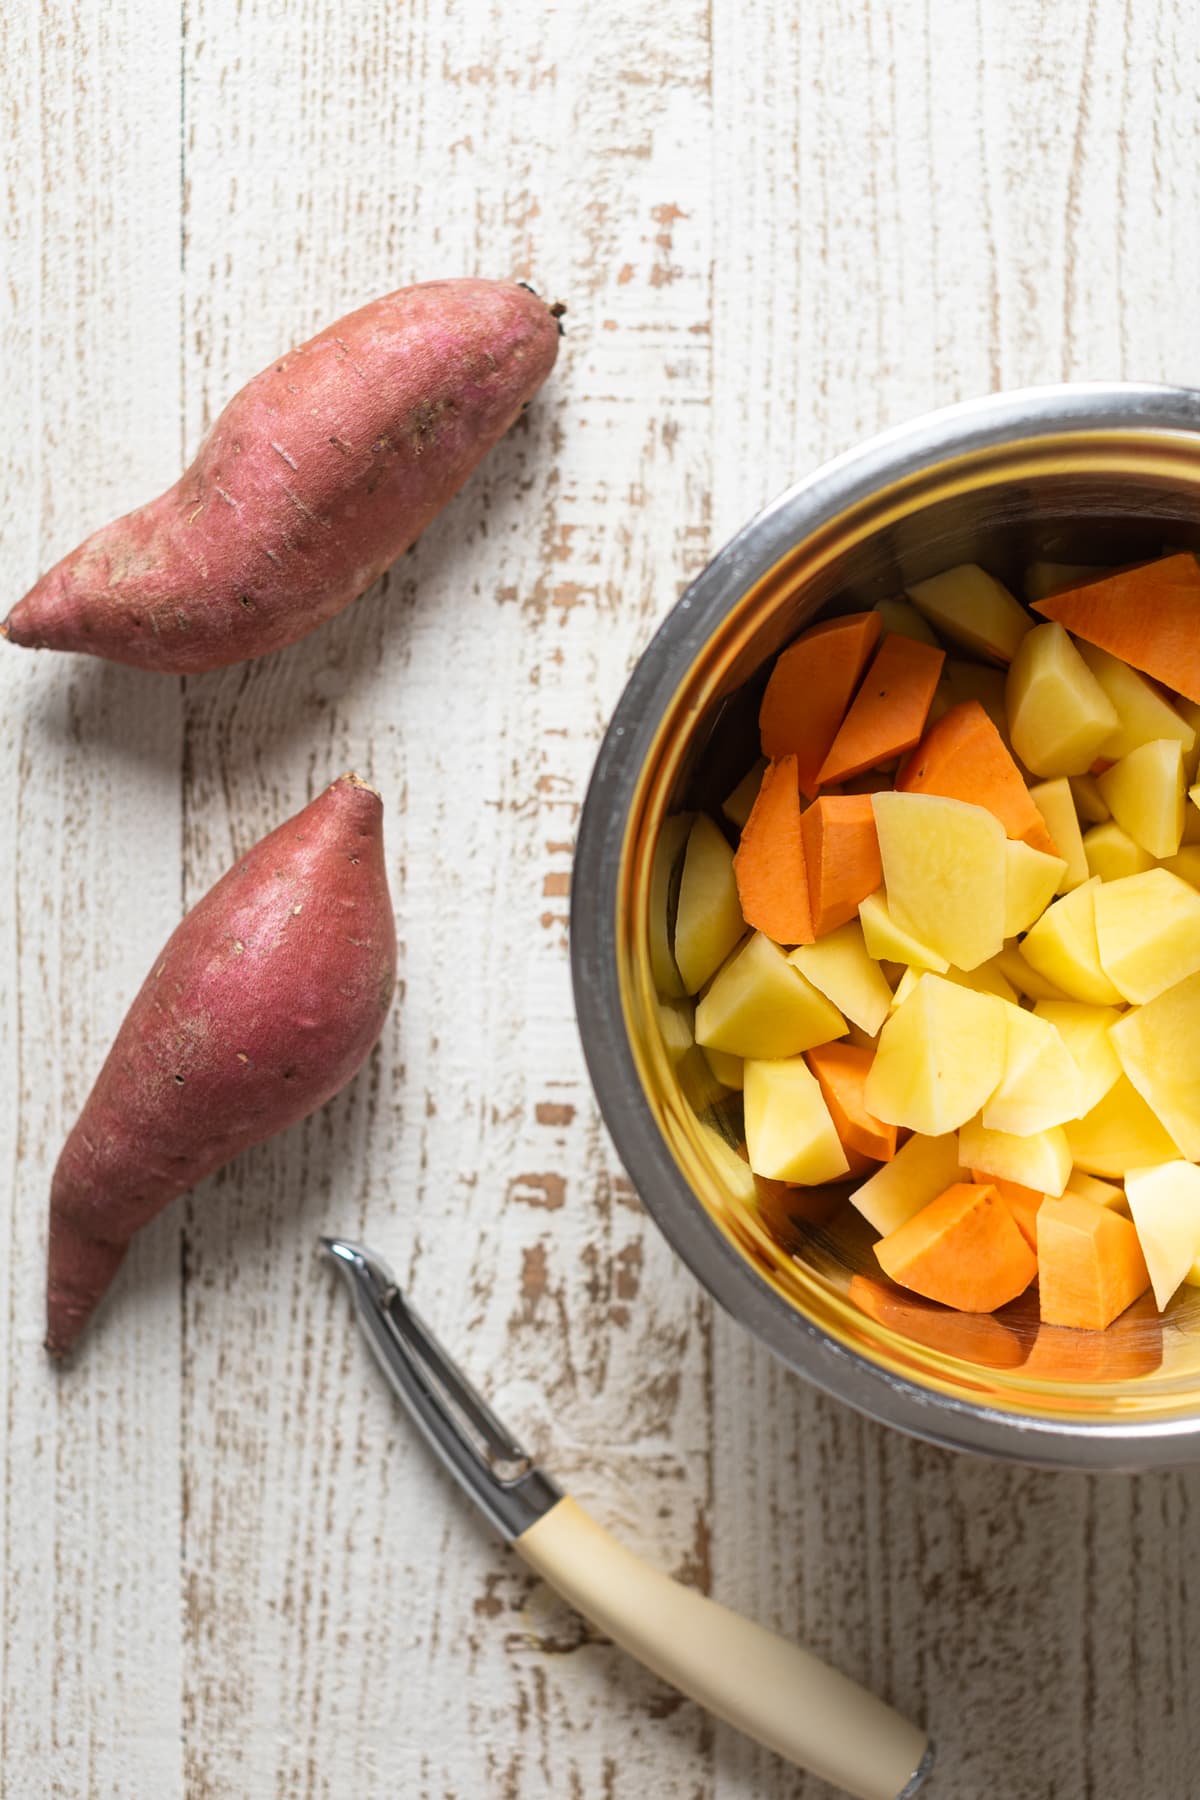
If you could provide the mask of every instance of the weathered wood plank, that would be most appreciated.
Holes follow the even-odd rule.
[[[42,1351],[48,1180],[58,1148],[155,949],[179,917],[181,708],[178,685],[80,661],[6,652],[0,662],[0,811],[3,815],[0,1058],[7,1100],[0,1116],[0,1238],[5,1266],[0,1384],[4,1477],[0,1503],[0,1786],[16,1796],[180,1793],[178,1545],[180,1529],[178,1223],[144,1237],[77,1366],[55,1373]],[[5,431],[0,453],[0,564],[9,600],[88,529],[171,479],[179,456],[178,41],[174,19],[85,2],[7,8],[0,22],[0,61],[6,86],[4,283],[0,288],[0,360],[4,368]]]
[[[187,45],[187,406],[191,442],[228,391],[293,335],[396,282],[453,271],[527,276],[570,306],[560,371],[513,437],[378,592],[292,652],[257,667],[187,684],[187,884],[198,895],[231,853],[349,763],[369,769],[385,794],[405,996],[374,1065],[326,1115],[211,1183],[188,1207],[185,1390],[188,1771],[203,1795],[374,1792],[397,1779],[427,1795],[692,1794],[703,1779],[707,1725],[539,1595],[452,1495],[388,1403],[354,1336],[343,1295],[313,1261],[318,1227],[362,1230],[391,1254],[431,1320],[603,1513],[664,1562],[705,1574],[707,1310],[633,1202],[595,1125],[572,1023],[565,940],[571,837],[592,753],[631,656],[707,548],[708,211],[691,159],[708,132],[708,43],[702,7],[550,18],[534,7],[428,9],[379,37],[375,8],[342,8],[334,45],[316,8],[289,15],[208,0],[191,15]],[[224,178],[237,156],[257,171],[249,185]]]

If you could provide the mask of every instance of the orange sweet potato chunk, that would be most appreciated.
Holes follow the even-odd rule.
[[[813,935],[801,824],[801,810],[796,756],[787,755],[768,765],[734,858],[734,870],[741,909],[746,922],[780,944],[812,943]]]
[[[964,1312],[990,1312],[1012,1300],[1027,1288],[1038,1272],[1038,1261],[993,1186],[965,1182],[954,1184],[905,1223],[876,1243],[875,1252],[881,1268],[898,1284]]]
[[[1046,1196],[1041,1192],[1012,1181],[996,1177],[978,1170],[971,1170],[972,1179],[976,1184],[993,1186],[1013,1217],[1025,1240],[1036,1253],[1037,1243],[1037,1214]]]
[[[1064,625],[1068,631],[1106,651],[1200,704],[1200,565],[1194,555],[1181,553],[1113,574],[1101,580],[1052,595],[1034,606],[1035,611]]]
[[[885,636],[820,769],[817,780],[823,786],[860,773],[914,747],[920,739],[945,658],[943,650],[895,633]]]
[[[1096,1330],[1104,1329],[1148,1289],[1149,1277],[1133,1222],[1091,1200],[1070,1194],[1044,1200],[1037,1216],[1037,1248],[1041,1320],[1046,1324]]]
[[[990,717],[978,701],[971,699],[950,708],[927,732],[901,769],[894,784],[899,791],[942,795],[985,807],[1003,823],[1007,836],[1048,854],[1056,854],[1054,843],[1014,760]]]
[[[761,702],[759,722],[763,755],[772,760],[791,754],[797,758],[800,789],[811,799],[817,791],[817,775],[835,737],[881,632],[881,616],[873,611],[834,619],[814,627],[781,653],[774,666]]]
[[[848,1155],[852,1150],[877,1162],[892,1160],[897,1148],[897,1126],[880,1120],[867,1109],[864,1098],[865,1083],[874,1059],[874,1050],[838,1041],[807,1052],[808,1066],[818,1082],[839,1138]]]
[[[882,885],[883,873],[877,832],[870,795],[820,796],[803,815],[801,823],[813,934],[817,939],[857,916],[859,904]]]

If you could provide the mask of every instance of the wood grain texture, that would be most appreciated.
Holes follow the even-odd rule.
[[[438,273],[516,274],[569,305],[561,364],[541,399],[439,522],[368,598],[280,657],[184,682],[51,657],[0,656],[0,889],[8,925],[0,949],[2,1332],[0,1787],[14,1796],[482,1800],[827,1800],[831,1793],[709,1722],[582,1627],[491,1540],[395,1414],[313,1249],[319,1229],[359,1232],[387,1252],[434,1326],[596,1514],[661,1564],[818,1649],[932,1723],[943,1749],[933,1800],[1189,1800],[1198,1766],[1197,1477],[1061,1478],[950,1458],[867,1424],[796,1383],[709,1305],[646,1220],[596,1120],[571,1017],[565,934],[573,833],[595,746],[630,664],[691,573],[754,508],[827,455],[929,406],[1024,381],[1119,375],[1193,381],[1200,208],[1195,13],[1181,0],[954,7],[931,0],[588,4],[183,0],[181,11],[17,0],[0,19],[6,121],[0,549],[10,595],[94,524],[170,481],[227,395],[282,347],[375,292]],[[215,1177],[146,1233],[77,1369],[55,1377],[39,1352],[47,1176],[66,1128],[157,943],[237,853],[348,766],[384,790],[404,997],[370,1066],[326,1112]]]

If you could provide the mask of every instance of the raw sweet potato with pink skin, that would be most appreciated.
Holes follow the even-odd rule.
[[[321,1106],[354,1075],[379,1037],[395,985],[396,936],[383,856],[381,799],[374,791],[349,774],[250,850],[197,904],[171,936],[134,1001],[56,1166],[51,1192],[46,1347],[57,1356],[71,1348],[116,1273],[133,1235],[173,1199],[240,1151],[286,1128]]]
[[[410,546],[519,415],[549,373],[558,354],[558,313],[520,283],[460,279],[403,288],[347,315],[261,372],[228,403],[180,480],[156,499],[97,531],[40,578],[0,628],[16,645],[81,651],[147,669],[180,673],[203,671],[263,655],[295,641],[358,597]]]

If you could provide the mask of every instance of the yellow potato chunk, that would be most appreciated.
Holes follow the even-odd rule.
[[[1114,708],[1119,722],[1117,732],[1104,746],[1103,755],[1115,762],[1139,746],[1157,739],[1178,738],[1186,757],[1196,743],[1196,732],[1151,680],[1109,652],[1080,640],[1077,645],[1078,651]]]
[[[946,978],[979,993],[993,995],[1014,1005],[1019,1003],[1018,993],[998,963],[998,958],[993,958],[969,972],[953,968],[947,971]]]
[[[714,1078],[724,1087],[734,1090],[742,1090],[744,1083],[744,1059],[707,1046],[701,1051]]]
[[[897,924],[915,934],[956,967],[969,972],[1003,948],[1006,862],[1004,828],[994,814],[976,805],[934,794],[883,792],[872,796],[888,905]]]
[[[1083,834],[1083,846],[1089,874],[1107,883],[1154,868],[1154,859],[1121,828],[1113,819],[1096,826]]]
[[[959,1155],[965,1166],[1000,1179],[1009,1180],[1047,1195],[1058,1196],[1064,1191],[1072,1168],[1072,1160],[1065,1130],[1060,1126],[1029,1135],[1016,1135],[985,1128],[979,1120],[970,1120],[959,1131]]]
[[[985,1131],[1025,1136],[1046,1132],[1082,1114],[1083,1084],[1078,1067],[1053,1024],[1013,1004],[1005,1008],[1006,1032],[1005,1062],[1001,1080],[983,1107],[981,1121]]]
[[[1106,567],[1063,563],[1045,560],[1035,560],[1028,565],[1023,578],[1023,595],[1030,604],[1034,604],[1056,593],[1100,579],[1110,572]]]
[[[943,666],[928,716],[928,722],[932,724],[954,706],[970,700],[977,700],[995,725],[1006,747],[1012,750],[1006,706],[1006,673],[1004,669],[960,658],[948,657]]]
[[[1200,1169],[1190,1162],[1178,1160],[1152,1167],[1129,1170],[1124,1191],[1160,1312],[1164,1310],[1200,1253]]]
[[[1069,778],[1069,786],[1079,820],[1092,824],[1106,823],[1111,817],[1111,813],[1099,789],[1096,778],[1091,773]]]
[[[1200,845],[1190,845],[1185,843],[1175,855],[1164,859],[1160,865],[1186,882],[1194,888],[1200,888]]]
[[[696,994],[720,966],[745,934],[746,924],[742,916],[733,867],[733,853],[722,832],[705,814],[698,814],[688,836],[680,882],[674,938],[674,960],[687,993]]]
[[[658,1016],[663,1045],[672,1064],[677,1065],[694,1045],[693,1012],[692,1002],[685,1000],[658,1001]]]
[[[933,1136],[943,1136],[980,1111],[1003,1075],[1006,1040],[1005,1003],[990,995],[979,994],[936,975],[925,974],[909,997],[890,1017],[881,1031],[878,1049],[864,1088],[865,1106],[879,1118]]]
[[[940,635],[971,650],[981,652],[1005,663],[1011,662],[1024,636],[1034,627],[1031,617],[1005,586],[974,563],[964,563],[925,580],[907,585],[908,596]]]
[[[737,1056],[770,1059],[790,1057],[845,1034],[846,1024],[839,1011],[790,964],[785,953],[760,931],[748,938],[719,970],[697,1005],[695,1019],[696,1040],[703,1048],[713,1048]]]
[[[892,997],[890,988],[878,963],[868,952],[861,923],[854,918],[810,945],[802,945],[790,953],[789,960],[813,986],[837,1007],[847,1020],[872,1036],[879,1030],[890,1009]]]
[[[1090,1114],[1064,1126],[1075,1167],[1093,1175],[1123,1178],[1127,1169],[1177,1159],[1180,1149],[1124,1073]]]
[[[1118,1005],[1124,998],[1100,963],[1095,920],[1095,898],[1102,885],[1096,877],[1055,901],[1028,933],[1021,946],[1023,956],[1030,965],[1058,987],[1065,996],[1094,1005]]]
[[[1098,778],[1098,785],[1117,823],[1155,859],[1174,855],[1181,845],[1185,815],[1185,795],[1181,746],[1177,739],[1158,739],[1134,749]]]
[[[902,928],[893,917],[885,891],[881,889],[860,903],[858,911],[867,950],[872,957],[881,962],[892,962],[924,971],[943,973],[949,968],[948,960],[920,939]]]
[[[672,948],[671,917],[684,849],[693,823],[693,814],[679,814],[663,820],[653,855],[650,884],[648,929],[651,970],[657,993],[664,998],[682,997],[685,990],[675,962]]]
[[[1095,895],[1095,916],[1098,951],[1102,968],[1126,1000],[1144,1004],[1200,968],[1200,893],[1167,869],[1158,868],[1100,885]]]
[[[949,968],[945,973],[945,979],[976,992],[993,995],[1014,1005],[1018,1004],[1018,993],[993,960],[970,972]],[[913,992],[923,972],[909,967],[905,972],[892,997],[891,1011],[895,1011]]]
[[[767,765],[765,759],[760,758],[725,799],[721,808],[724,815],[740,832],[747,822],[758,794]]]
[[[1035,1015],[1053,1025],[1078,1068],[1081,1080],[1080,1104],[1077,1116],[1082,1117],[1094,1108],[1120,1077],[1121,1066],[1109,1038],[1109,1030],[1122,1016],[1116,1008],[1083,1004],[1069,1001],[1039,1000],[1034,1009]]]
[[[742,1205],[753,1206],[757,1200],[757,1190],[753,1173],[747,1161],[743,1159],[715,1127],[701,1123],[700,1128],[701,1138],[713,1173],[720,1186]]]
[[[1005,945],[1003,949],[991,962],[989,966],[1001,973],[1020,995],[1036,1000],[1064,1000],[1069,997],[1061,989],[1031,966],[1016,943],[1012,942]]]
[[[1065,1192],[1114,1210],[1124,1209],[1125,1204],[1124,1188],[1074,1168]]]
[[[1187,1158],[1200,1161],[1200,1059],[1196,1056],[1200,1037],[1200,974],[1193,973],[1143,1006],[1132,1011],[1111,1028],[1110,1040],[1127,1078]],[[1170,1160],[1160,1155],[1139,1158],[1142,1163]]]
[[[949,1187],[967,1176],[959,1164],[957,1135],[952,1132],[938,1137],[912,1136],[899,1150],[892,1160],[884,1164],[850,1195],[852,1203],[876,1230],[885,1235],[898,1228]]]
[[[1065,777],[1037,784],[1030,788],[1031,797],[1041,813],[1060,856],[1066,860],[1067,868],[1060,882],[1059,892],[1067,892],[1083,884],[1089,877],[1083,841],[1070,783]]]
[[[901,599],[889,599],[878,602],[874,609],[881,616],[883,632],[901,635],[940,648],[939,640],[921,613],[908,601]]]
[[[894,1012],[912,995],[924,971],[909,967],[904,972],[893,994],[889,1011]],[[947,979],[952,978],[951,971],[947,970]]]
[[[1008,674],[1006,696],[1013,747],[1021,762],[1033,773],[1047,778],[1084,775],[1119,728],[1118,715],[1065,629],[1055,621],[1032,628],[1021,643]]]
[[[766,1178],[804,1185],[815,1185],[848,1174],[849,1165],[819,1085],[801,1056],[780,1060],[748,1060],[745,1067],[745,1130],[750,1169]]]
[[[1057,893],[1068,868],[1065,859],[1044,853],[1019,840],[1008,840],[1005,845],[1006,865],[1004,938],[1013,938],[1025,931],[1038,919]]]

